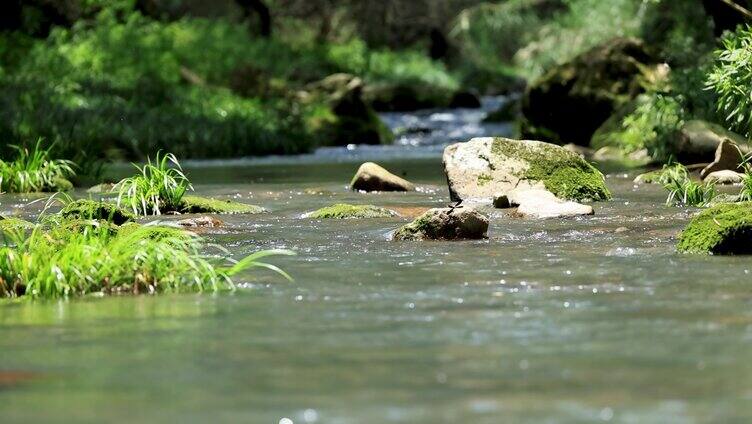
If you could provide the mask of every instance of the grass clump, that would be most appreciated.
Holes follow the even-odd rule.
[[[684,253],[713,254],[721,255],[726,254],[752,254],[752,203],[746,203],[724,204],[713,207],[704,211],[694,218],[681,234],[678,245],[678,251]]]
[[[535,146],[502,138],[498,138],[494,140],[491,150],[494,155],[499,155],[523,161],[530,165],[518,178],[542,182],[547,190],[562,199],[577,201],[601,201],[611,199],[611,194],[605,184],[605,179],[602,173],[578,155],[563,148],[545,143],[535,143]]]
[[[370,205],[335,204],[304,215],[306,218],[319,219],[340,219],[363,218],[383,218],[396,216],[396,213],[387,209]]]
[[[740,28],[735,32],[727,34],[723,40],[723,49],[717,50],[715,58],[715,65],[707,80],[707,86],[718,95],[717,106],[718,111],[725,119],[730,130],[735,131],[748,137],[752,136],[752,99],[749,94],[749,87],[752,80],[752,27],[746,26]]]
[[[674,164],[665,167],[658,180],[669,193],[666,203],[668,205],[682,205],[702,207],[709,205],[712,200],[716,197],[717,193],[714,185],[709,183],[699,183],[692,180],[686,167],[680,164]]]
[[[179,230],[166,232],[151,226],[128,225],[128,230],[113,232],[106,228],[92,226],[83,231],[57,231],[45,233],[40,225],[29,233],[9,231],[3,233],[3,244],[0,248],[0,297],[54,298],[85,295],[94,293],[111,294],[147,294],[167,292],[197,292],[230,290],[235,287],[231,278],[245,270],[258,267],[270,269],[288,278],[287,274],[273,265],[260,261],[263,257],[291,253],[286,251],[262,251],[238,261],[232,261],[223,250],[219,256],[204,253],[206,245],[199,236]]]
[[[190,182],[183,172],[181,167],[175,156],[170,153],[162,155],[158,152],[154,164],[149,157],[147,164],[141,167],[134,165],[139,171],[138,175],[121,180],[113,190],[118,192],[118,206],[124,203],[128,207],[137,215],[160,215],[164,212],[177,211],[180,207],[182,199],[186,191],[193,188]]]
[[[0,231],[25,230],[31,229],[35,226],[32,223],[22,219],[14,217],[4,217],[0,216]]]
[[[75,175],[72,162],[65,160],[54,160],[49,157],[50,150],[42,147],[40,138],[32,148],[17,146],[11,146],[16,152],[15,160],[9,161],[0,160],[0,192],[21,193],[66,191],[72,189],[72,185],[68,179]]]

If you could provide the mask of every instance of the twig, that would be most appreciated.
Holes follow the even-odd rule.
[[[738,12],[744,15],[747,19],[752,19],[752,12],[751,12],[742,6],[736,3],[732,0],[719,0],[724,3],[728,6],[734,9]]]

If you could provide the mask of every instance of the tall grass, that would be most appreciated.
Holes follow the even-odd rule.
[[[219,254],[210,255],[203,253],[208,247],[199,236],[178,229],[130,224],[113,233],[110,229],[93,225],[73,231],[60,230],[45,232],[40,225],[30,232],[8,231],[3,234],[0,250],[0,297],[54,298],[85,295],[93,293],[114,294],[148,294],[166,292],[203,292],[235,289],[232,278],[243,271],[255,268],[269,269],[289,279],[289,275],[275,266],[260,260],[275,255],[291,255],[290,251],[276,250],[258,252],[239,261],[232,261],[227,251],[219,248]]]
[[[117,206],[124,204],[132,210],[136,215],[160,215],[164,212],[177,211],[183,197],[188,190],[193,190],[191,183],[185,175],[176,157],[170,153],[165,154],[157,153],[154,163],[149,157],[147,165],[142,166],[134,165],[139,172],[137,175],[122,180],[116,184],[113,190],[118,192]]]
[[[33,147],[11,146],[16,152],[16,157],[11,161],[0,161],[0,191],[16,193],[47,192],[69,189],[70,184],[67,179],[75,175],[72,162],[67,160],[54,160],[49,158],[50,149],[43,148],[41,144],[42,140],[40,138]]]
[[[682,205],[702,207],[707,206],[716,196],[716,190],[713,184],[706,183],[704,184],[693,181],[686,167],[680,164],[666,165],[658,180],[669,193],[666,202],[667,205]]]

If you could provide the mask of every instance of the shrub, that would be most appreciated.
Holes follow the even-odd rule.
[[[723,48],[717,51],[715,65],[707,80],[707,87],[716,92],[718,96],[717,109],[722,114],[729,128],[748,137],[752,136],[752,99],[749,94],[749,88],[752,84],[752,28],[748,26],[739,29],[733,33],[728,33],[723,39]]]

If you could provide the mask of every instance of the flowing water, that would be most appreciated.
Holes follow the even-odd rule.
[[[676,254],[675,239],[694,211],[663,206],[665,195],[658,187],[634,187],[630,175],[616,173],[607,176],[616,200],[595,205],[597,215],[580,219],[533,221],[508,218],[500,211],[494,214],[488,240],[461,242],[392,242],[389,233],[426,208],[447,205],[449,196],[432,136],[389,149],[333,149],[305,157],[191,164],[188,168],[200,194],[237,199],[269,208],[270,214],[225,217],[226,227],[205,234],[238,257],[266,247],[297,250],[298,256],[273,260],[297,279],[291,283],[261,272],[240,276],[241,288],[232,294],[147,296],[10,304],[0,308],[0,423],[27,422],[401,423],[600,422],[639,423],[749,422],[752,417],[752,261],[746,257],[701,257]],[[347,183],[361,159],[377,156],[387,167],[419,184],[420,191],[407,194],[360,194],[347,191]],[[339,221],[301,219],[301,214],[336,202],[369,203],[392,208],[404,215],[398,218]],[[0,197],[0,212],[6,213],[30,198]],[[475,118],[465,117],[462,124],[472,128]],[[38,209],[38,204],[25,208],[23,214]]]

